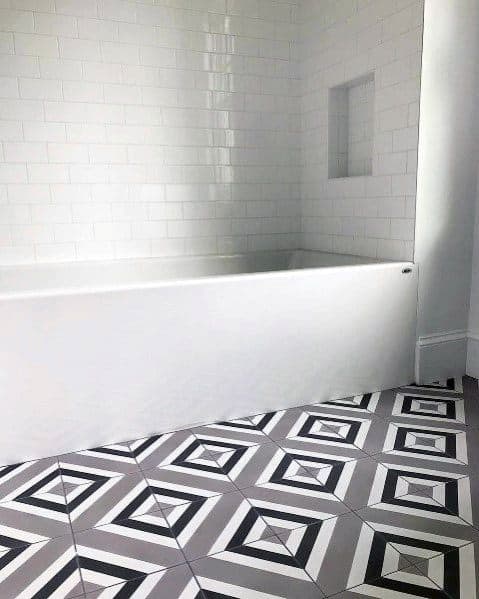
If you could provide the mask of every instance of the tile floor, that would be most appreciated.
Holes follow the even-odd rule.
[[[174,432],[135,441],[0,468],[0,599],[86,598],[225,599],[305,599],[335,596],[339,599],[419,597],[473,599],[479,586],[479,467],[479,396],[477,381],[467,378],[426,387],[407,387]]]

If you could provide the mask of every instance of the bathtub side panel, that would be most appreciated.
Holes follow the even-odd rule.
[[[142,437],[149,434],[362,393],[410,383],[413,379],[416,316],[417,272],[405,275],[401,264],[317,270],[246,277],[229,277],[148,289],[1,301],[0,306],[0,399],[3,418],[0,422],[0,462],[6,463]]]

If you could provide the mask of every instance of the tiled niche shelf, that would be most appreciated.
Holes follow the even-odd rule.
[[[374,73],[370,73],[358,79],[330,89],[329,94],[329,124],[328,147],[328,159],[329,179],[360,176],[367,176],[372,174],[372,159],[374,135],[374,112],[375,82]]]

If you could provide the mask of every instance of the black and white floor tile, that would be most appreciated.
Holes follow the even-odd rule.
[[[371,393],[177,431],[0,468],[0,598],[16,599],[128,599],[309,599],[333,596],[337,599],[405,599],[410,598],[473,599],[479,596],[479,471],[479,390],[477,381],[467,378]]]

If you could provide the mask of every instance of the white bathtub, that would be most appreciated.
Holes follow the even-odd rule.
[[[158,259],[0,268],[0,386],[2,418],[0,422],[0,464],[137,438],[153,433],[367,392],[409,383],[413,380],[417,289],[417,268],[410,263],[385,262],[319,252],[280,252],[224,257]]]

